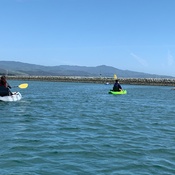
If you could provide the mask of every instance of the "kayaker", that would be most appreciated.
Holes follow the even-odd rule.
[[[5,76],[1,76],[0,83],[0,95],[3,96],[12,95],[12,92],[10,91],[11,87],[8,83]]]
[[[119,85],[119,80],[117,80],[119,79],[115,80],[115,83],[113,87],[113,91],[122,91],[122,88],[120,84]]]

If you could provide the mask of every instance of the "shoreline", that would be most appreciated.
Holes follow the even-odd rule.
[[[86,83],[95,83],[104,84],[108,83],[110,84],[114,84],[114,78],[110,77],[89,77],[71,76],[8,76],[7,79],[10,80],[21,80],[30,81],[28,80],[37,81],[43,81],[62,82],[74,82],[81,83],[79,82]],[[119,80],[121,84],[140,85],[149,85],[166,86],[175,86],[175,79],[165,78],[119,78]]]

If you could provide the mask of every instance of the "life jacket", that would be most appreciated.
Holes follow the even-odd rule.
[[[9,89],[4,86],[5,85],[0,84],[0,96],[9,96],[10,94],[10,93]]]
[[[121,91],[118,89],[121,89],[121,87],[119,83],[115,83],[113,87],[113,91]]]

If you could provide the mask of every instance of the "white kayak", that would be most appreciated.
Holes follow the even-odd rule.
[[[7,96],[0,96],[0,101],[8,101],[6,102],[11,101],[17,101],[21,100],[22,96],[20,93],[21,92],[13,92],[12,91],[13,95]]]

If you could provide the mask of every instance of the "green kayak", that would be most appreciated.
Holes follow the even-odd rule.
[[[110,90],[109,93],[110,94],[119,95],[123,94],[127,94],[127,90],[117,91]]]

